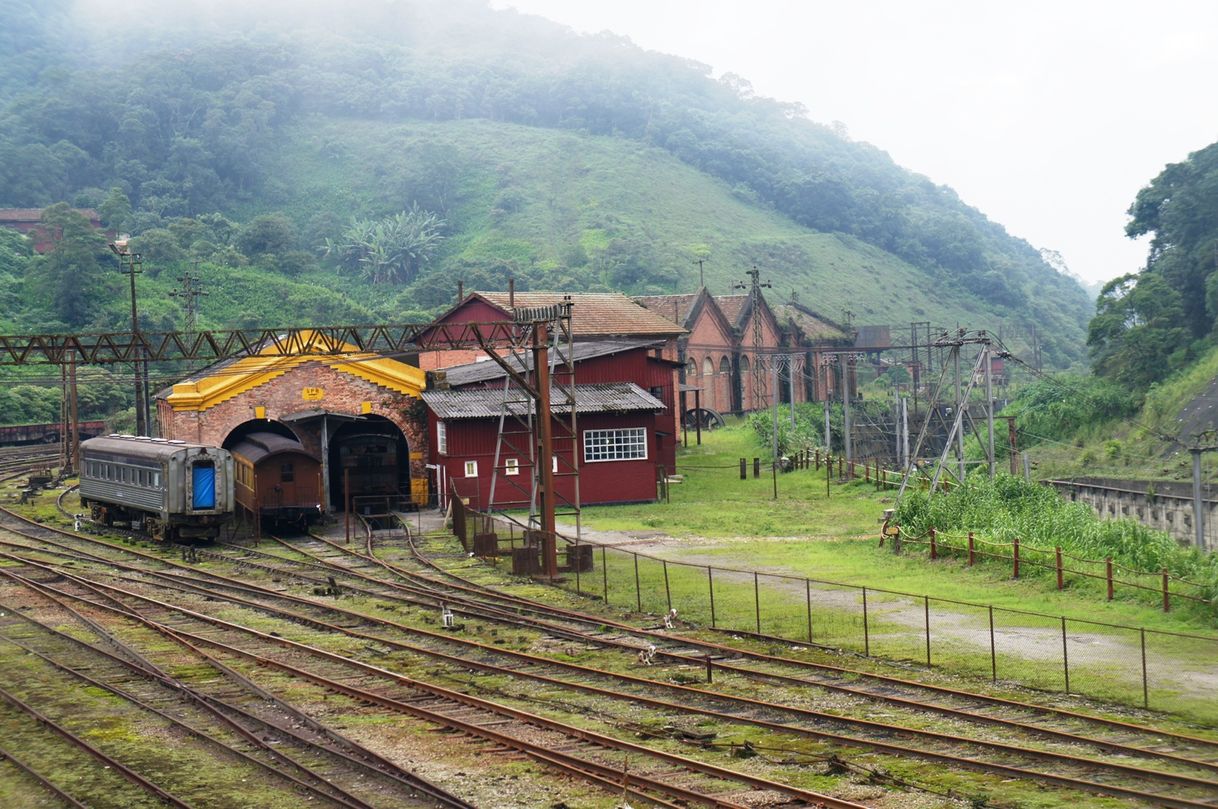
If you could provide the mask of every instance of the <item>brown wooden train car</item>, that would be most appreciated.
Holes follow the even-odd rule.
[[[321,462],[305,450],[297,440],[270,432],[255,432],[244,436],[230,449],[235,465],[235,499],[239,508],[263,521],[306,527],[321,517],[322,509]]]

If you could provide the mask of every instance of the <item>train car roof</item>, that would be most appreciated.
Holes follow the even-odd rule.
[[[234,455],[239,455],[255,464],[259,463],[265,458],[277,455],[293,453],[303,455],[315,461],[319,460],[315,456],[308,452],[298,440],[275,433],[269,432],[252,432],[242,437],[230,450]]]
[[[92,438],[81,443],[81,451],[96,451],[114,453],[136,453],[145,457],[166,457],[190,449],[205,449],[219,454],[225,451],[217,447],[185,441],[116,434]]]

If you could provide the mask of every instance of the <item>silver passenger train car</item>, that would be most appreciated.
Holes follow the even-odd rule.
[[[93,520],[104,524],[127,523],[157,539],[169,541],[216,538],[222,525],[230,520],[234,514],[233,458],[222,448],[173,440],[113,434],[88,440],[81,444],[80,498],[82,506],[87,507]]]

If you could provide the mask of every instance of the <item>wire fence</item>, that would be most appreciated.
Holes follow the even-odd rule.
[[[635,550],[558,535],[559,575],[550,582],[583,596],[638,613],[678,616],[683,621],[777,642],[827,648],[987,677],[993,680],[1164,709],[1187,705],[1200,694],[1212,693],[1212,661],[1218,660],[1218,638],[1067,617],[812,578],[662,558]],[[453,529],[467,551],[498,565],[506,556],[515,574],[541,576],[541,534],[509,518],[472,511],[458,499],[453,502]]]
[[[1065,553],[1060,546],[1049,548],[1022,543],[1018,538],[1009,543],[981,540],[972,532],[949,533],[932,528],[922,534],[912,535],[898,528],[893,538],[893,551],[899,553],[907,545],[925,549],[929,560],[953,557],[964,560],[969,568],[980,562],[999,563],[1010,568],[1013,579],[1034,575],[1054,574],[1057,589],[1062,590],[1077,580],[1102,583],[1108,602],[1116,597],[1119,588],[1134,591],[1142,595],[1149,593],[1160,602],[1164,611],[1169,611],[1176,600],[1212,606],[1213,600],[1201,595],[1208,590],[1206,585],[1173,575],[1166,568],[1159,571],[1144,571],[1118,565],[1109,557],[1101,560],[1089,559]]]

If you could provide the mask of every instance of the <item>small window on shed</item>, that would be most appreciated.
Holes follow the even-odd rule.
[[[477,461],[465,461],[464,467],[465,477],[469,478],[472,477],[477,477],[478,473],[478,468]]]
[[[505,474],[509,476],[514,476],[519,474],[519,460],[516,458],[507,458],[505,462]]]
[[[291,462],[281,464],[281,482],[294,482],[294,464]]]
[[[448,451],[446,422],[442,421],[437,421],[436,427],[437,433],[437,452],[442,455],[446,455]]]

